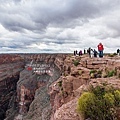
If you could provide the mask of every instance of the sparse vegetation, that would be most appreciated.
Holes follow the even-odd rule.
[[[58,84],[59,87],[62,87],[62,81],[59,81]]]
[[[108,71],[107,76],[107,77],[111,77],[116,75],[116,71],[114,70],[110,70],[112,71]]]
[[[68,73],[64,73],[65,78],[67,75],[68,77]]]
[[[102,75],[103,78],[107,78],[108,77],[106,72],[103,72]]]
[[[114,70],[108,70],[108,69],[104,71],[98,70],[91,70],[90,73],[90,77],[93,78],[99,78],[104,77],[102,78],[111,77],[117,75],[117,71],[113,69]],[[118,77],[119,77],[119,76],[118,75]]]
[[[115,105],[120,107],[120,91],[119,90],[115,90],[114,93],[115,101]]]
[[[77,66],[79,65],[79,61],[78,60],[74,60],[73,63],[76,67]]]
[[[112,54],[107,55],[110,57],[114,57],[114,55]]]
[[[118,53],[113,53],[114,56],[118,55],[116,54]]]
[[[113,57],[117,55],[117,53],[112,53],[107,55],[110,57]]]
[[[80,97],[78,101],[78,105],[77,109],[80,114],[82,114],[85,119],[96,120],[117,120],[116,111],[118,107],[119,109],[120,103],[120,91],[118,90],[116,90],[111,87],[107,86],[106,82],[105,84],[101,85],[102,86],[97,86],[95,87],[91,86],[89,92],[84,92]]]
[[[98,71],[96,70],[92,70],[91,69],[90,74],[95,73]]]
[[[80,70],[78,71],[79,75],[81,75],[85,72],[82,70]]]
[[[102,74],[102,71],[100,70],[91,70],[90,73],[91,78],[101,78]]]
[[[92,93],[88,92],[84,92],[81,96],[78,101],[78,111],[86,118],[87,118],[92,115],[93,107],[95,103],[95,95]],[[91,109],[91,110],[90,111],[90,109]]]

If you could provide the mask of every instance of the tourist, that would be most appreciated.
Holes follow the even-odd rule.
[[[82,57],[82,50],[80,50],[80,54]]]
[[[79,51],[79,56],[82,56],[82,50]]]
[[[97,53],[98,54],[96,50],[94,48],[93,54],[94,52],[94,57],[97,57]]]
[[[89,47],[87,51],[87,54],[88,52],[90,59],[92,57],[91,50],[93,50]]]
[[[84,54],[86,54],[86,50],[84,48]]]
[[[102,44],[103,43],[99,43],[97,47],[98,47],[99,55],[99,57],[103,57],[103,52],[104,48]]]
[[[94,52],[92,48],[90,52],[92,53],[90,53],[91,55],[91,59],[94,55]]]
[[[77,50],[76,51],[76,55],[78,55]]]
[[[74,51],[74,57],[76,55],[76,51]]]
[[[117,50],[117,54],[119,57],[120,53],[120,50],[118,48]]]

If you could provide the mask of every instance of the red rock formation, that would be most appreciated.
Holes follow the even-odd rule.
[[[118,57],[116,60],[112,58],[112,59],[107,57],[101,58],[90,58],[86,56],[73,56],[69,54],[50,54],[52,55],[46,54],[30,54],[24,55],[24,54],[20,56],[25,59],[25,63],[27,64],[32,62],[35,63],[43,62],[44,63],[55,65],[50,67],[54,68],[55,66],[59,67],[54,69],[56,70],[55,72],[53,69],[53,76],[49,76],[43,74],[39,75],[34,73],[33,71],[23,70],[20,74],[20,78],[17,85],[17,99],[20,106],[19,107],[19,113],[20,113],[16,118],[16,119],[20,117],[22,119],[21,113],[25,113],[25,116],[23,116],[24,120],[30,120],[28,119],[36,120],[37,118],[41,119],[50,120],[51,108],[52,110],[51,120],[82,120],[82,118],[77,114],[76,109],[78,97],[80,96],[82,92],[88,88],[89,84],[93,84],[94,85],[95,83],[99,84],[99,82],[111,80],[108,83],[114,85],[114,87],[118,86],[117,82],[118,82],[120,74],[120,60]],[[91,77],[90,72],[92,70],[99,70],[103,72],[103,73],[107,71],[114,70],[116,71],[116,76],[109,78],[100,78],[104,76],[97,76],[96,79]],[[75,67],[74,62],[76,59],[80,63],[76,66]],[[62,73],[60,78],[58,79],[59,75],[57,76],[58,72],[56,72],[57,70],[59,68],[59,74]],[[5,71],[3,66],[2,72]],[[5,77],[4,73],[2,77]],[[50,96],[50,102],[49,99],[49,94]],[[115,80],[116,82],[113,81]]]
[[[109,83],[107,84],[111,84],[116,88],[120,88],[119,84],[118,84],[120,76],[120,58],[116,60],[117,59],[110,59],[106,57],[101,59],[102,58],[95,58],[81,57],[79,58],[74,56],[72,57],[67,57],[62,64],[64,68],[65,65],[65,67],[63,76],[51,85],[49,91],[50,91],[49,93],[51,97],[51,104],[53,108],[53,112],[51,116],[51,120],[68,120],[66,119],[75,120],[81,120],[83,119],[79,116],[78,115],[76,111],[77,106],[77,102],[78,98],[81,94],[83,90],[87,89],[90,84],[94,85],[95,84],[100,84],[103,82],[108,81]],[[101,70],[103,73],[105,68],[106,69],[109,71],[113,70],[117,72],[117,75],[114,77],[92,79],[90,76],[90,71],[93,70]],[[73,65],[73,62],[71,62],[75,60],[79,60],[80,62],[78,63],[80,63],[77,67]],[[68,66],[71,66],[71,71],[69,74],[67,70]],[[55,63],[59,63],[60,65],[60,61]]]

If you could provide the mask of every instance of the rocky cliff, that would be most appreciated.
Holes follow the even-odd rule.
[[[11,116],[11,115],[6,118],[6,120],[12,119],[19,120],[23,119],[26,120],[37,120],[35,119],[42,120],[50,120],[52,109],[50,102],[50,96],[48,93],[49,86],[61,76],[63,69],[63,62],[67,55],[68,54],[50,54],[52,55],[46,54],[39,54],[33,55],[35,54],[28,54],[30,55],[25,55],[21,57],[24,58],[25,62],[25,69],[20,73],[20,77],[18,82],[17,85],[17,96],[18,110],[18,114],[14,116]]]
[[[116,88],[118,88],[120,89],[119,83],[120,79],[120,57],[112,57],[104,56],[104,58],[90,58],[85,55],[80,57],[76,56],[69,56],[64,60],[65,66],[64,65],[65,68],[62,76],[56,81],[51,85],[49,90],[50,98],[52,108],[52,112],[51,119],[49,120],[83,120],[83,119],[77,112],[77,105],[78,99],[83,91],[88,89],[89,85],[94,85],[92,86],[103,84],[101,83],[106,83],[111,85]],[[75,63],[77,62],[78,64]],[[70,65],[70,69],[69,67]]]
[[[21,58],[20,57],[20,56],[13,54],[15,55],[11,54],[13,55],[7,55],[9,54],[6,55],[2,54],[4,55],[0,55],[0,120],[3,120],[5,117],[5,113],[8,108],[13,104],[9,103],[11,102],[16,93],[16,86],[17,82],[19,79],[19,74],[22,69],[23,69],[24,65],[23,59]],[[16,102],[15,99],[14,102]]]
[[[69,120],[82,120],[81,116],[76,112],[77,102],[79,97],[84,90],[87,90],[89,85],[91,84],[93,85],[100,84],[103,82],[107,82],[115,87],[119,88],[119,84],[118,84],[120,77],[120,57],[118,56],[113,57],[105,56],[103,57],[105,58],[89,58],[88,55],[78,56],[74,56],[70,54],[22,54],[20,56],[23,61],[22,64],[24,63],[24,70],[21,71],[19,75],[19,80],[16,87],[17,88],[16,93],[16,95],[14,95],[9,103],[9,105],[11,105],[10,109],[6,112],[6,119],[4,120]],[[12,103],[16,100],[16,104]]]

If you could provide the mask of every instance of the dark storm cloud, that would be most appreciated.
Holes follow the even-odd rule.
[[[90,1],[86,0],[68,0],[70,1],[65,0],[64,2],[59,1],[57,2],[53,0],[55,2],[54,5],[52,1],[52,3],[47,2],[47,4],[42,4],[43,1],[36,1],[28,0],[26,4],[25,5],[23,0],[23,4],[21,3],[22,1],[18,0],[14,0],[14,2],[18,2],[20,3],[16,5],[12,4],[12,5],[10,3],[13,1],[11,0],[11,2],[7,2],[12,6],[10,7],[7,8],[7,5],[5,9],[4,5],[0,10],[2,11],[5,10],[5,13],[0,13],[1,19],[0,21],[5,28],[9,30],[22,32],[24,28],[25,29],[30,30],[35,30],[39,31],[46,28],[49,24],[61,27],[70,27],[78,25],[82,25],[86,22],[88,22],[88,18],[92,18],[99,14],[100,8],[102,6],[102,2],[94,0]],[[75,20],[79,18],[79,20],[78,21]],[[55,5],[57,6],[52,6]],[[18,6],[18,10],[17,8]],[[76,23],[77,22],[77,25]]]
[[[87,18],[90,18],[96,16],[99,12],[99,4],[95,2],[95,0],[90,1],[86,0],[68,0],[70,1],[65,0],[62,4],[62,2],[58,0],[58,4],[57,2],[53,0],[55,2],[54,4],[57,6],[53,6],[53,1],[52,3],[47,2],[47,3],[42,5],[42,2],[44,1],[36,1],[28,0],[26,4],[25,5],[23,0],[23,4],[21,0],[15,0],[12,2],[16,2],[20,3],[16,5],[10,3],[13,1],[11,0],[12,1],[6,1],[6,3],[8,2],[8,7],[6,4],[1,5],[0,11],[5,11],[5,13],[0,13],[1,19],[0,21],[4,27],[10,30],[15,31],[23,31],[20,29],[37,30],[41,30],[46,28],[49,24],[56,25],[62,25],[61,27],[67,26],[70,27],[75,26],[76,22],[71,22],[74,20],[80,18],[78,24],[83,24],[88,21]],[[10,8],[9,5],[11,5],[12,6]],[[17,8],[18,6],[18,10]]]
[[[16,31],[23,31],[23,29],[34,30],[35,28],[34,22],[33,24],[32,21],[29,21],[20,15],[14,14],[6,14],[0,13],[1,19],[2,20],[0,20],[3,26],[9,30]]]
[[[48,3],[50,5],[40,8],[42,7],[37,6],[33,9],[35,14],[30,14],[31,17],[33,21],[37,24],[41,23],[44,25],[42,26],[47,26],[49,24],[55,25],[61,27],[67,26],[70,27],[75,26],[76,22],[75,20],[79,18],[80,18],[77,24],[78,25],[82,24],[82,26],[84,22],[88,22],[87,18],[89,18],[93,17],[97,14],[99,13],[99,6],[94,4],[94,2],[90,2],[85,0],[73,0],[75,1],[71,0],[67,1],[65,0],[65,2],[61,3],[63,2],[58,2],[58,5],[57,2],[55,7],[52,7],[54,6]]]

